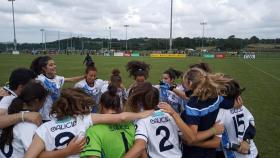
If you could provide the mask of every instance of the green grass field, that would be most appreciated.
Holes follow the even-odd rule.
[[[246,87],[246,91],[243,94],[243,99],[245,104],[255,117],[257,131],[257,135],[255,139],[256,144],[260,153],[261,157],[274,158],[280,157],[280,131],[278,126],[280,121],[280,73],[279,69],[280,65],[280,58],[262,58],[254,60],[245,60],[236,58],[216,59],[206,59],[195,57],[191,57],[183,59],[172,59],[168,58],[158,59],[146,57],[134,57],[130,58],[124,57],[105,57],[97,56],[93,57],[98,69],[98,78],[104,79],[108,80],[112,69],[115,68],[119,68],[123,77],[123,81],[127,87],[132,81],[128,76],[124,66],[129,60],[138,60],[147,62],[152,66],[149,79],[148,80],[154,84],[157,84],[163,71],[168,68],[172,67],[183,71],[187,69],[188,65],[203,61],[209,63],[215,72],[222,72],[231,75],[240,82],[243,87]],[[84,71],[84,67],[82,64],[84,56],[76,55],[59,55],[54,57],[57,67],[58,74],[67,77],[82,75]],[[11,71],[18,67],[29,67],[30,64],[34,56],[28,55],[0,55],[0,85],[3,86],[5,82],[7,82]],[[66,83],[65,87],[73,86],[73,83]]]

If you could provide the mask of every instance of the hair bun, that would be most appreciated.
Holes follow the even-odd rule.
[[[120,71],[117,69],[113,69],[112,71],[112,75],[117,76],[121,75],[120,74]]]
[[[117,92],[118,88],[112,84],[109,84],[108,87],[108,91],[111,96],[116,96],[117,94]]]

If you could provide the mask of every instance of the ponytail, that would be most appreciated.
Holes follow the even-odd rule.
[[[121,111],[120,98],[117,94],[118,89],[115,85],[111,84],[110,83],[108,87],[108,91],[106,91],[106,92],[102,94],[100,101],[101,106],[105,107],[107,109],[112,109],[118,112],[119,114]]]
[[[164,74],[168,74],[171,80],[172,79],[174,80],[178,78],[182,75],[182,72],[174,69],[172,68],[170,68],[164,72]]]
[[[201,63],[195,64],[190,65],[189,68],[198,68],[203,70],[208,73],[211,73],[212,71],[208,63],[202,62]]]
[[[218,96],[219,95],[226,95],[225,93],[227,89],[227,87],[226,87],[231,80],[230,78],[226,78],[225,79],[224,74],[220,73],[213,74],[207,73],[201,69],[197,68],[191,68],[190,70],[185,73],[183,78],[184,80],[184,82],[190,82],[191,84],[191,88],[193,91],[193,96],[197,96],[200,100],[206,100],[210,98],[214,98]]]
[[[122,79],[120,75],[120,71],[117,69],[113,69],[112,72],[112,74],[110,78],[112,84],[117,85],[117,84],[122,82]]]

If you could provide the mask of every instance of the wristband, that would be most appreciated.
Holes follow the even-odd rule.
[[[24,113],[26,112],[22,111],[21,114],[21,118],[22,122],[25,122],[24,117]]]
[[[213,135],[216,135],[216,130],[213,126],[211,129]]]

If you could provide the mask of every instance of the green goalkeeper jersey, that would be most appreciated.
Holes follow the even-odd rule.
[[[87,139],[87,144],[82,152],[80,156],[83,157],[93,156],[105,158],[122,158],[127,151],[131,148],[134,142],[135,136],[135,128],[133,124],[134,123],[126,123],[124,124],[116,124],[112,125],[106,124],[101,124],[92,126],[88,129],[86,133]]]

